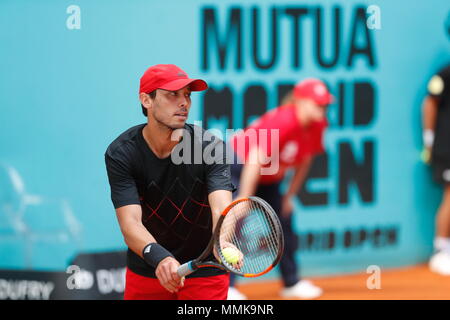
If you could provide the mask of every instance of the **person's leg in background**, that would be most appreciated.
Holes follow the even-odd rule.
[[[443,197],[438,212],[436,219],[436,232],[438,243],[437,249],[448,251],[450,251],[450,184],[447,184],[444,189]]]
[[[283,231],[284,239],[284,253],[279,266],[284,286],[285,287],[290,287],[294,286],[297,282],[301,280],[300,275],[299,269],[295,260],[295,253],[298,248],[298,236],[294,232],[292,226],[292,214],[287,217],[279,216]],[[280,213],[281,207],[276,210]]]
[[[277,214],[280,220],[282,226],[284,238],[284,252],[279,264],[279,267],[284,287],[280,295],[285,298],[290,298],[313,299],[318,297],[322,294],[322,290],[318,287],[314,286],[310,281],[301,279],[300,274],[299,267],[295,259],[295,254],[298,248],[298,237],[293,228],[293,212],[286,216],[281,215],[281,208],[282,196],[280,192],[280,186],[279,182],[274,184],[266,185],[259,185],[256,195],[268,202]]]
[[[436,218],[436,236],[434,242],[434,246],[436,253],[431,257],[430,262],[430,269],[435,272],[444,275],[450,275],[450,182],[445,185],[442,201],[438,210]],[[449,173],[450,176],[450,170],[447,169]]]
[[[279,264],[279,267],[283,282],[284,287],[290,287],[296,284],[300,279],[298,272],[297,264],[295,260],[295,252],[298,246],[298,237],[294,232],[292,226],[292,214],[287,217],[281,216],[281,201],[282,197],[279,191],[279,183],[275,183],[277,184],[263,185],[258,186],[256,193],[257,196],[267,201],[277,214],[280,220],[282,227],[284,239],[284,252]]]

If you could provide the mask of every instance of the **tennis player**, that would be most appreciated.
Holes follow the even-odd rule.
[[[326,106],[334,100],[323,82],[316,79],[306,79],[295,86],[290,100],[285,104],[263,115],[241,133],[230,139],[230,146],[236,157],[236,162],[231,166],[233,183],[239,186],[237,198],[255,195],[265,199],[279,215],[281,223],[283,227],[285,248],[280,264],[281,275],[285,286],[280,295],[285,298],[297,298],[308,299],[317,298],[322,294],[322,290],[309,281],[300,279],[298,268],[294,255],[297,248],[298,239],[292,228],[292,200],[301,186],[313,160],[314,156],[324,152],[322,137],[327,124],[326,119]],[[273,129],[278,130],[279,144],[277,149],[269,142],[272,138],[261,139],[260,132],[265,129],[269,136]],[[280,184],[289,169],[293,169],[294,173],[288,190],[283,196],[280,191]],[[234,278],[232,275],[229,294],[229,299],[244,299],[247,298],[234,287]],[[272,173],[268,169],[264,175],[263,169],[279,168]],[[254,139],[256,130],[258,139]]]
[[[429,264],[431,270],[442,275],[450,275],[450,65],[444,68],[431,78],[428,84],[428,94],[424,100],[423,105],[423,139],[425,150],[425,161],[430,162],[433,169],[433,179],[444,186],[444,191],[442,200],[436,218],[436,229],[434,243],[435,253],[431,258]]]
[[[146,70],[140,80],[139,96],[143,112],[148,122],[129,128],[110,144],[105,154],[105,159],[111,191],[111,197],[125,242],[128,246],[125,299],[226,299],[229,282],[229,274],[217,268],[203,268],[183,279],[177,275],[177,268],[183,263],[198,257],[206,247],[222,210],[231,202],[234,188],[231,182],[230,167],[224,162],[216,161],[209,165],[203,158],[203,150],[212,144],[224,145],[221,140],[203,141],[201,128],[186,123],[191,105],[191,92],[208,89],[206,82],[199,79],[190,79],[185,72],[175,65],[155,65]],[[181,164],[175,154],[184,156]]]

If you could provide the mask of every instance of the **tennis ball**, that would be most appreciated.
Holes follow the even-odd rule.
[[[234,264],[238,263],[239,259],[239,251],[236,249],[231,247],[227,247],[222,250],[222,254],[226,262],[231,263],[229,264]]]
[[[428,90],[431,94],[435,95],[439,95],[444,91],[444,87],[445,85],[443,80],[440,76],[436,75],[432,77],[428,84]]]

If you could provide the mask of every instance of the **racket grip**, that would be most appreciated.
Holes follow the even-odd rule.
[[[178,268],[177,273],[179,277],[184,277],[194,272],[195,271],[194,266],[192,261],[190,261],[188,262],[183,264]]]

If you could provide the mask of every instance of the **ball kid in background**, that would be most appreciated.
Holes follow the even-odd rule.
[[[294,255],[297,248],[298,239],[292,228],[292,200],[301,187],[315,156],[324,152],[323,141],[323,135],[327,126],[326,115],[326,108],[333,101],[333,97],[324,83],[317,79],[305,79],[297,84],[281,106],[269,111],[253,122],[249,127],[232,137],[228,143],[234,158],[231,168],[233,182],[238,188],[235,194],[237,198],[255,195],[264,199],[272,206],[279,216],[283,227],[285,248],[284,254],[280,263],[280,269],[284,287],[279,295],[285,298],[299,298],[308,299],[317,298],[322,294],[322,290],[309,281],[301,279],[298,270]],[[280,184],[289,169],[294,171],[288,190],[284,195],[280,191]],[[231,276],[230,289],[228,295],[229,299],[246,299],[246,297],[234,287],[235,278]]]

